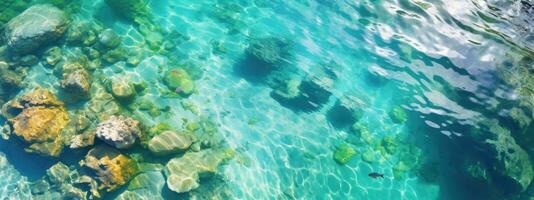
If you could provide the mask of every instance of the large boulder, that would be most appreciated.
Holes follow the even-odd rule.
[[[88,96],[91,85],[90,84],[90,75],[85,70],[81,69],[80,69],[65,75],[62,81],[61,82],[61,86],[69,95],[81,98],[84,98]]]
[[[171,159],[167,164],[165,169],[165,173],[167,177],[167,185],[170,190],[178,193],[182,193],[190,191],[199,187],[199,178],[204,177],[208,177],[217,172],[217,169],[220,164],[231,156],[228,152],[209,149],[198,152],[188,152],[181,157]]]
[[[164,155],[181,152],[187,149],[191,146],[192,142],[191,137],[183,133],[179,133],[172,131],[164,131],[151,139],[148,144],[148,147],[150,151],[157,155]]]
[[[58,156],[61,152],[63,148],[63,138],[61,134],[63,130],[69,123],[69,115],[61,102],[49,91],[45,89],[37,89],[22,96],[8,103],[3,110],[8,112],[4,112],[4,114],[12,125],[13,133],[31,145],[25,150],[51,156]],[[9,113],[18,113],[11,118]]]
[[[38,4],[40,5],[35,5],[29,8],[16,17],[12,19],[6,24],[4,36],[6,39],[10,51],[19,54],[25,54],[31,52],[47,43],[51,42],[59,38],[65,31],[68,25],[68,21],[64,12],[54,6],[47,4]]]
[[[111,116],[110,118],[98,124],[96,132],[97,137],[110,145],[120,149],[130,148],[135,142],[138,137],[140,137],[141,133],[139,126],[139,122],[133,119],[127,117],[121,116]]]
[[[96,175],[96,179],[102,184],[100,189],[105,189],[108,191],[114,190],[130,181],[137,172],[138,168],[137,163],[133,160],[114,149],[104,145],[100,145],[90,150],[86,156],[84,160],[80,161],[80,165],[90,168]]]

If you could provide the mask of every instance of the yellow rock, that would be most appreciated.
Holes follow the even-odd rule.
[[[50,107],[52,108],[38,107],[32,107],[23,110],[19,115],[14,118],[9,120],[13,125],[14,131],[16,135],[22,138],[26,141],[31,143],[36,142],[43,142],[54,141],[60,134],[62,129],[65,128],[69,121],[68,113],[62,108],[58,108]]]
[[[85,158],[80,164],[90,168],[95,171],[96,177],[102,185],[101,184],[100,189],[106,189],[106,191],[110,191],[114,190],[130,181],[137,172],[138,168],[136,162],[114,149],[104,145],[101,145],[96,147],[89,151]]]

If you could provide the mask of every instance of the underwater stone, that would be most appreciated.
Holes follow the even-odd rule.
[[[384,138],[382,140],[381,144],[389,154],[394,154],[397,150],[397,142],[394,136],[386,135],[388,136],[384,136]]]
[[[121,61],[127,60],[128,56],[128,53],[124,48],[120,47],[119,47],[112,50],[106,52],[102,57],[103,61],[107,62],[108,63],[115,63]]]
[[[128,100],[134,97],[135,97],[136,93],[135,87],[133,83],[128,80],[127,78],[122,77],[120,78],[115,78],[111,79],[110,88],[111,91],[114,96],[120,100]]]
[[[80,161],[80,165],[85,166],[93,170],[97,176],[97,180],[102,184],[101,189],[105,188],[107,192],[108,191],[112,191],[125,184],[132,178],[138,170],[137,163],[128,157],[122,154],[118,151],[114,149],[104,145],[100,145],[90,150],[86,156],[84,160]]]
[[[68,95],[77,97],[82,98],[89,96],[90,84],[90,75],[85,70],[81,69],[80,69],[66,75],[62,81],[61,82],[61,87],[68,92]]]
[[[12,19],[6,24],[5,31],[5,37],[10,51],[19,54],[25,54],[31,52],[40,47],[59,38],[65,31],[67,29],[68,21],[65,14],[59,9],[48,4],[41,5],[35,5],[29,8],[16,17]]]
[[[89,199],[100,198],[101,196],[100,192],[98,190],[98,183],[92,178],[86,175],[83,175],[76,178],[73,183],[77,185],[85,185],[87,189],[88,188],[89,188],[90,196],[89,194]]]
[[[334,153],[334,160],[340,164],[342,164],[342,165],[346,164],[356,155],[356,151],[349,145],[345,143],[343,143],[338,147]]]
[[[411,168],[402,161],[400,161],[392,168],[393,174],[395,179],[400,180],[404,179],[405,177],[405,175],[410,169]]]
[[[38,58],[34,55],[24,55],[26,56],[22,56],[19,60],[18,58],[18,63],[23,66],[30,66],[34,65],[38,63]]]
[[[71,139],[70,141],[69,148],[74,149],[82,148],[90,146],[94,144],[94,139],[96,134],[95,131],[86,131],[81,134],[74,135]]]
[[[515,107],[511,109],[509,114],[512,119],[517,123],[520,128],[525,128],[529,126],[532,120],[533,119],[525,114],[525,113],[522,109]]]
[[[115,98],[110,94],[106,92],[102,85],[98,84],[97,82],[93,82],[92,89],[90,89],[95,91],[92,92],[91,99],[87,106],[87,113],[93,114],[92,115],[91,119],[96,120],[100,119],[101,120],[106,119],[110,116],[119,114],[121,112],[121,108],[115,100]]]
[[[96,136],[100,139],[113,146],[120,149],[124,149],[133,146],[137,138],[141,136],[141,132],[139,128],[139,122],[133,119],[127,117],[121,116],[112,116],[108,119],[98,124],[96,132]]]
[[[301,80],[292,78],[287,80],[278,81],[278,84],[273,85],[273,91],[271,94],[272,97],[283,105],[297,110],[302,110],[306,111],[319,109],[323,104],[327,103],[332,93],[331,92],[333,85],[333,80],[329,78],[325,77],[319,77],[311,76]]]
[[[46,172],[49,180],[52,184],[60,184],[64,182],[68,182],[70,171],[69,167],[64,164],[60,162],[58,162],[47,170]]]
[[[23,87],[24,84],[23,81],[26,75],[26,71],[20,68],[17,70],[10,69],[8,64],[2,61],[0,61],[0,83],[3,88],[7,91],[17,90]]]
[[[115,33],[116,32],[111,29],[106,29],[100,33],[98,38],[100,44],[107,48],[114,48],[118,46],[121,42],[121,40],[120,36]]]
[[[485,141],[485,142],[491,146],[492,154],[493,152],[497,161],[494,165],[496,172],[497,173],[515,183],[519,187],[519,191],[525,191],[532,181],[534,177],[534,171],[529,156],[526,151],[517,144],[510,131],[502,127],[496,123],[491,123],[489,131],[494,135]]]
[[[8,104],[10,108],[5,108],[9,110],[14,109],[21,109],[21,112],[13,118],[8,119],[12,126],[15,134],[31,144],[26,150],[50,156],[58,156],[61,152],[63,145],[62,139],[60,135],[62,130],[66,127],[69,122],[69,116],[61,102],[49,91],[45,89],[36,89],[16,99]]]
[[[365,151],[362,155],[362,160],[366,161],[364,162],[372,163],[377,161],[377,156],[373,151],[369,150]]]
[[[174,153],[178,153],[185,150],[189,148],[192,143],[191,137],[183,133],[179,133],[172,131],[164,131],[151,139],[148,144],[148,147],[150,151],[157,155],[165,155]]]
[[[289,42],[284,39],[280,38],[272,37],[267,37],[265,38],[261,38],[253,39],[250,44],[246,51],[247,55],[255,59],[261,63],[269,65],[266,67],[275,67],[286,59],[289,54]]]
[[[60,48],[56,46],[45,51],[43,57],[44,57],[47,64],[53,66],[60,62],[62,59],[62,53]]]
[[[136,22],[148,19],[150,15],[150,11],[149,8],[144,0],[105,0],[105,2],[116,14],[121,16],[127,19],[132,21],[136,21]]]
[[[408,116],[404,108],[403,108],[399,106],[395,106],[388,114],[393,122],[399,124],[406,122],[408,118]]]
[[[173,91],[177,91],[177,93],[185,95],[189,95],[193,93],[195,89],[195,84],[194,82],[186,71],[182,69],[172,69],[166,73],[165,74],[163,78],[164,83],[169,89]]]
[[[218,166],[225,160],[230,158],[228,154],[223,151],[217,151],[210,149],[197,152],[187,152],[181,157],[171,159],[167,164],[165,169],[165,173],[167,177],[167,185],[173,192],[181,193],[190,191],[199,187],[199,178],[209,176],[217,172]]]
[[[135,176],[135,178],[131,180],[129,184],[126,192],[121,194],[119,197],[127,195],[124,193],[133,193],[137,194],[138,199],[145,199],[149,200],[156,199],[164,199],[161,195],[162,190],[165,185],[165,178],[160,169],[160,170],[147,171]]]

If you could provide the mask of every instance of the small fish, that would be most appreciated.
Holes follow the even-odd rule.
[[[369,173],[368,176],[376,179],[377,178],[382,177],[380,178],[384,178],[384,174],[382,174],[375,172],[371,172],[373,173]]]

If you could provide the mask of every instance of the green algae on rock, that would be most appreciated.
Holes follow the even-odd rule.
[[[10,20],[7,24],[5,30],[5,36],[10,51],[19,54],[25,54],[31,52],[40,47],[59,38],[66,31],[68,24],[68,20],[64,12],[53,6],[48,4],[44,4],[40,5],[35,5],[29,8],[16,17]]]
[[[335,161],[343,165],[348,163],[356,154],[357,152],[348,144],[344,143],[335,149],[334,156],[333,156]]]
[[[163,79],[164,84],[171,90],[177,92],[175,93],[186,95],[186,96],[190,95],[194,92],[195,88],[195,84],[194,82],[189,75],[185,70],[179,68],[175,68],[170,70],[164,74]]]
[[[388,114],[393,122],[396,123],[400,124],[406,122],[408,118],[408,116],[404,108],[403,108],[399,106],[395,106]]]

